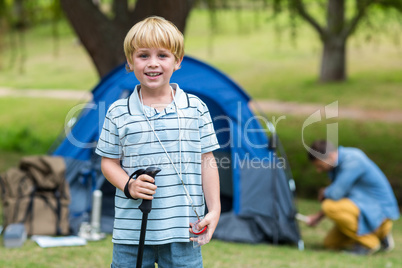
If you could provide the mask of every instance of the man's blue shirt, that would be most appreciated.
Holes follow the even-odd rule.
[[[389,183],[386,177],[376,164],[371,160],[360,150],[356,148],[347,148],[340,146],[338,150],[338,163],[336,167],[328,173],[332,183],[325,189],[325,197],[329,199],[336,200],[347,198],[354,202],[360,210],[358,229],[358,234],[363,235],[372,232],[379,227],[385,219],[395,220],[399,218],[399,210],[395,196]]]

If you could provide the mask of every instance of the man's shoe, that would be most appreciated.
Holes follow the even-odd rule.
[[[369,248],[364,246],[360,244],[356,244],[349,250],[345,252],[354,255],[371,255],[380,250],[380,245],[374,248]]]
[[[386,237],[381,240],[381,250],[387,252],[388,252],[394,249],[395,245],[393,237],[391,233],[389,233]]]

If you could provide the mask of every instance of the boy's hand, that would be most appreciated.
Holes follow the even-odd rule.
[[[153,183],[155,183],[155,179],[148,175],[143,174],[139,176],[135,179],[130,181],[129,184],[129,191],[131,196],[136,199],[141,199],[152,200],[154,195],[157,188],[157,186]]]
[[[209,211],[205,216],[198,224],[199,229],[202,230],[206,225],[207,227],[207,233],[208,237],[207,239],[208,243],[212,237],[218,223],[220,215],[220,213],[212,211]],[[192,227],[192,223],[190,223],[190,227],[189,231],[193,234]],[[190,238],[191,241],[194,241],[194,238]]]

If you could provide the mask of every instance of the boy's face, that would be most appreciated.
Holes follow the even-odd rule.
[[[179,69],[181,60],[177,61],[175,57],[168,49],[162,48],[140,48],[134,52],[132,56],[133,65],[129,65],[131,70],[133,70],[136,77],[141,84],[141,88],[145,90],[165,90],[169,88],[170,79],[172,75],[175,70]]]

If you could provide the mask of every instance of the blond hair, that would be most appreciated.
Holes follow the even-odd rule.
[[[184,55],[184,40],[183,35],[173,23],[161,17],[153,16],[145,19],[137,23],[130,29],[125,38],[124,43],[124,52],[129,64],[133,65],[132,56],[135,51],[140,48],[164,48],[169,50],[175,57],[178,62]]]

